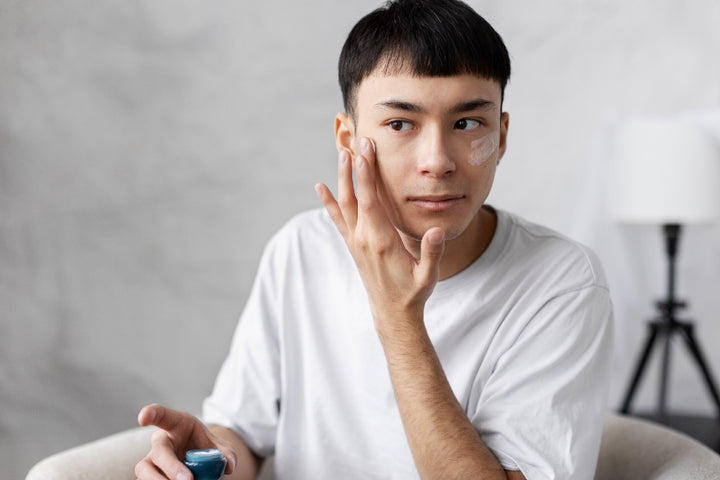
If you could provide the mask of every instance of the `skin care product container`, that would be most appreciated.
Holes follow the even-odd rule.
[[[183,462],[191,471],[195,480],[218,480],[223,476],[226,465],[226,459],[222,456],[222,452],[217,449],[199,449],[186,451],[186,457]]]

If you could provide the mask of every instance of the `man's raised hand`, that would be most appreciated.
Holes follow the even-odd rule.
[[[338,194],[337,201],[326,185],[318,184],[315,190],[346,243],[359,270],[369,297],[371,309],[376,322],[391,318],[410,316],[421,319],[424,306],[438,280],[440,259],[444,248],[444,232],[439,228],[432,228],[425,232],[421,242],[419,259],[412,255],[404,243],[400,235],[388,217],[385,203],[390,200],[381,197],[378,187],[381,181],[379,177],[374,150],[370,139],[363,138],[359,140],[359,153],[352,159],[346,150],[340,150],[338,166]],[[357,188],[353,187],[353,163],[356,176]]]

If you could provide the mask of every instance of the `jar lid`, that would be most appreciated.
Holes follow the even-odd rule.
[[[203,462],[216,461],[222,459],[222,454],[221,450],[217,449],[197,449],[195,450],[190,450],[186,452],[186,460],[192,462]]]

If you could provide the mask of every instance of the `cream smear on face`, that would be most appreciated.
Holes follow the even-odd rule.
[[[471,150],[469,162],[471,166],[479,166],[486,162],[497,149],[499,145],[499,138],[500,136],[498,130],[487,134],[482,137],[475,140],[471,143]]]

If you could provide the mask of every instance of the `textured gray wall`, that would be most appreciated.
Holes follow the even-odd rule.
[[[319,180],[334,185],[335,157],[331,122],[341,106],[335,71],[337,55],[348,29],[362,15],[380,3],[374,0],[343,2],[329,0],[244,2],[221,0],[88,1],[1,0],[0,13],[0,461],[11,466],[6,478],[20,478],[38,457],[133,425],[139,407],[154,400],[197,412],[223,358],[266,239],[294,213],[318,205],[312,186]],[[606,199],[607,144],[617,120],[634,113],[674,114],[720,107],[720,30],[720,4],[715,0],[697,0],[683,6],[671,0],[564,0],[552,2],[475,0],[471,2],[505,36],[515,67],[505,106],[511,113],[510,147],[499,171],[492,203],[556,228],[593,246],[606,264],[618,310],[617,372],[611,401],[616,405],[641,341],[652,301],[664,291],[662,248],[656,230],[617,228],[604,213]],[[680,258],[681,294],[687,294],[713,368],[720,374],[720,295],[720,228],[689,229]],[[698,377],[682,353],[675,356],[672,407],[701,413],[713,411]],[[654,391],[646,384],[638,404],[651,406]]]

